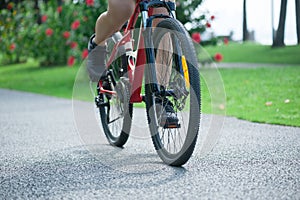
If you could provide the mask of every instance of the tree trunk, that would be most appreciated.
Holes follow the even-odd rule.
[[[297,43],[299,46],[300,42],[300,0],[295,0],[296,16],[296,22],[297,38]]]
[[[285,46],[284,40],[285,26],[286,16],[287,4],[287,0],[281,0],[281,4],[280,15],[278,28],[276,32],[275,38],[273,42],[273,47],[280,47]]]
[[[246,0],[244,0],[243,5],[243,41],[247,41],[249,38],[248,39],[249,34],[248,36],[247,20],[246,4]]]

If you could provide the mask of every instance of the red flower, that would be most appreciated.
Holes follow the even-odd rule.
[[[12,10],[14,5],[11,1],[7,6],[8,11],[9,10]]]
[[[78,28],[80,25],[80,21],[78,20],[76,20],[72,23],[71,28],[74,30],[78,29]]]
[[[223,59],[223,55],[220,53],[216,53],[214,56],[214,60],[217,62],[221,62]]]
[[[62,12],[62,6],[60,6],[57,8],[57,12],[60,13]]]
[[[47,36],[51,36],[53,34],[53,30],[51,28],[47,28],[45,32],[45,33]]]
[[[11,51],[14,51],[16,47],[15,43],[12,43],[9,47],[10,52]]]
[[[63,33],[63,37],[66,39],[68,39],[70,36],[70,32],[66,31]]]
[[[206,26],[207,28],[211,28],[211,24],[208,22],[207,21]]]
[[[213,14],[210,19],[213,20],[215,19],[215,16]]]
[[[86,49],[84,49],[82,53],[82,58],[85,59],[88,55],[88,50]]]
[[[86,0],[86,4],[89,6],[93,6],[94,4],[94,0]]]
[[[41,18],[41,20],[43,23],[46,22],[47,18],[47,15],[43,15]]]
[[[75,57],[74,56],[70,56],[68,59],[67,65],[69,66],[73,66],[75,62]]]
[[[70,47],[73,49],[77,47],[78,46],[77,42],[71,42]]]
[[[200,43],[201,41],[201,36],[199,32],[196,32],[192,34],[192,38],[196,43]]]
[[[226,36],[223,40],[224,44],[227,45],[228,45],[229,41],[229,40]]]

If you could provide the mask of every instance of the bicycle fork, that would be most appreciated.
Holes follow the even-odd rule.
[[[147,75],[146,73],[145,79],[146,83],[150,85],[151,91],[156,94],[154,95],[160,96],[163,91],[165,96],[165,91],[160,90],[160,86],[158,84],[156,73],[155,57],[154,46],[152,38],[152,23],[154,19],[159,18],[170,18],[170,16],[161,14],[159,15],[152,15],[153,11],[153,8],[161,7],[165,7],[173,18],[175,18],[175,4],[173,3],[161,1],[151,1],[149,2],[141,2],[140,5],[140,9],[142,14],[143,30],[143,34],[142,34],[145,46],[146,60],[147,65],[148,69],[146,71]],[[173,95],[172,92],[169,92],[169,95]],[[151,15],[151,17],[149,17],[149,11]]]

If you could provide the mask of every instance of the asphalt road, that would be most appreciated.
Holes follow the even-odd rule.
[[[124,149],[114,148],[108,145],[103,137],[93,129],[93,125],[89,126],[89,116],[84,116],[80,110],[91,105],[83,102],[74,104],[68,100],[33,94],[0,89],[0,199],[170,199],[300,199],[300,128],[252,123],[232,118],[219,118],[214,116],[204,115],[201,126],[201,132],[212,134],[213,138],[202,143],[203,137],[200,137],[193,156],[188,163],[181,168],[170,167],[163,164],[155,152],[148,135],[144,111],[140,109],[135,109],[134,116],[134,125],[132,135]],[[217,140],[218,142],[213,150],[206,156],[205,151]],[[218,132],[218,124],[223,124],[223,129]],[[84,133],[85,127],[91,127]]]

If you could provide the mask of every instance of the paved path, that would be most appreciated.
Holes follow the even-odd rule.
[[[201,141],[199,141],[193,157],[184,167],[180,168],[169,167],[161,163],[152,146],[150,139],[146,135],[144,111],[140,109],[135,109],[135,125],[132,136],[124,149],[111,148],[99,135],[99,141],[84,144],[82,141],[94,141],[83,134],[78,134],[75,124],[71,101],[46,96],[0,89],[0,199],[169,199],[262,199],[300,199],[300,128],[251,123],[233,118],[225,118],[219,141],[212,152],[208,156],[202,157]],[[210,121],[215,116],[204,115],[202,122],[201,132],[205,132],[209,126],[214,125]]]

